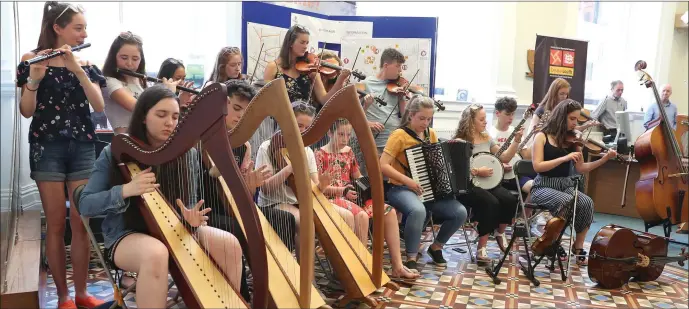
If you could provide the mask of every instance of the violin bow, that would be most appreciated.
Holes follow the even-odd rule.
[[[251,78],[249,82],[250,86],[252,84],[256,71],[257,68],[259,63],[260,57],[262,53],[263,48],[265,43],[263,42],[260,49],[258,56],[256,60],[255,66],[251,76]]]
[[[324,42],[324,44],[318,57],[317,56],[318,62],[316,68],[316,74],[315,76],[318,76],[321,62],[320,60],[323,52],[324,52],[327,42]],[[315,81],[313,81],[312,82],[312,83],[308,98],[306,103],[309,104],[310,104],[312,95],[313,95],[313,91],[315,86]],[[322,102],[321,105],[325,103],[326,102]],[[315,80],[315,77],[314,76],[314,80]]]

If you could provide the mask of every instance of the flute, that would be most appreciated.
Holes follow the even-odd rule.
[[[24,66],[28,66],[39,62],[53,58],[64,54],[64,52],[59,50],[54,51],[48,54],[38,56],[24,61],[23,64]],[[91,47],[91,43],[85,43],[71,48],[71,51],[75,52],[85,48]]]
[[[161,83],[164,82],[160,79],[152,77],[125,69],[119,69],[118,67],[117,72],[119,73],[131,76],[140,78],[156,83]],[[200,92],[197,90],[177,85],[177,89],[180,90],[198,95]]]

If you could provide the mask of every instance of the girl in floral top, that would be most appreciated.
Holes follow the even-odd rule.
[[[105,80],[98,68],[73,54],[70,48],[82,44],[87,37],[86,28],[87,24],[81,8],[67,3],[45,2],[41,31],[36,49],[24,54],[21,59],[23,61],[58,50],[63,51],[63,55],[28,66],[19,65],[17,71],[17,87],[21,87],[20,112],[26,118],[33,117],[29,131],[31,179],[36,180],[47,222],[46,251],[48,263],[57,288],[58,308],[96,307],[104,302],[89,295],[86,289],[86,282],[90,253],[89,239],[76,210],[70,211],[72,236],[71,255],[76,296],[74,302],[70,297],[66,281],[66,253],[64,240],[66,209],[66,201],[64,190],[66,181],[71,204],[73,201],[72,193],[77,186],[85,184],[94,166],[95,156],[94,142],[96,137],[90,114],[89,104],[95,112],[103,112],[104,104],[100,88],[105,86]]]
[[[333,124],[328,134],[330,142],[316,151],[315,155],[319,173],[326,173],[330,175],[330,185],[323,190],[324,194],[329,197],[333,204],[350,211],[354,216],[354,224],[348,223],[355,231],[362,243],[367,244],[368,238],[369,218],[373,217],[372,201],[368,200],[358,202],[364,205],[363,209],[357,203],[359,197],[353,187],[353,180],[362,177],[354,153],[348,144],[352,134],[352,125],[344,119],[340,119]],[[391,277],[401,279],[415,279],[421,276],[417,273],[405,267],[402,261],[396,211],[386,203],[385,208],[384,236],[390,251],[392,270]]]

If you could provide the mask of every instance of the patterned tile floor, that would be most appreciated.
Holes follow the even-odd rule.
[[[556,270],[552,273],[542,265],[537,268],[536,276],[541,283],[538,287],[532,285],[519,269],[519,260],[525,259],[514,253],[498,275],[502,281],[498,286],[494,284],[483,268],[471,263],[469,254],[456,252],[453,248],[467,248],[463,246],[449,246],[444,251],[445,257],[449,262],[447,268],[437,268],[430,263],[430,258],[425,254],[420,260],[420,269],[423,277],[413,285],[402,285],[398,291],[382,288],[372,296],[379,302],[378,308],[577,308],[687,308],[689,299],[688,280],[688,270],[669,264],[660,278],[655,282],[631,282],[619,289],[611,290],[598,289],[589,279],[585,268],[581,269],[573,265],[572,276],[562,283],[556,264]],[[364,308],[368,306],[356,302],[342,303],[342,292],[336,289],[337,284],[329,280],[320,265],[316,262],[316,281],[327,302],[334,308]],[[94,255],[88,281],[88,291],[101,299],[112,300],[112,289],[103,270]],[[57,304],[54,283],[49,275],[48,282],[47,308],[55,308]],[[489,244],[489,255],[494,258],[499,258],[499,250],[492,240]],[[130,308],[135,308],[134,295],[128,295],[125,300]],[[458,232],[448,243],[454,243],[463,240],[462,232]],[[71,264],[67,269],[69,289],[73,292],[73,285],[71,279]],[[177,289],[173,287],[169,293],[170,298],[175,295]],[[428,241],[433,237],[428,231],[424,236]],[[389,270],[389,259],[386,255],[386,270]],[[177,304],[172,308],[185,308],[183,304]]]

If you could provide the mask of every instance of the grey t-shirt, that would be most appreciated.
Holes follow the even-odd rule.
[[[494,145],[497,145],[494,139],[491,137],[490,139],[484,142],[476,144],[473,145],[473,149],[472,154],[476,154],[482,152],[486,152],[491,153],[490,150]]]
[[[102,90],[103,94],[106,116],[112,128],[114,129],[122,127],[128,127],[132,113],[111,98],[112,93],[117,90],[125,87],[136,100],[143,91],[143,87],[138,83],[126,83],[112,77],[106,77],[106,88]]]
[[[593,119],[598,121],[607,129],[615,129],[618,127],[615,114],[618,111],[624,111],[627,107],[627,103],[625,99],[621,97],[616,100],[611,96],[607,96],[603,101],[602,100],[591,115]]]
[[[374,102],[366,111],[366,116],[368,121],[373,122],[385,123],[385,128],[378,136],[375,140],[377,148],[384,147],[391,132],[398,128],[400,124],[400,119],[398,115],[398,106],[399,96],[389,93],[386,89],[388,81],[384,80],[379,80],[374,76],[370,76],[363,82],[366,87],[365,92],[380,98],[386,102],[387,106],[380,106]],[[388,118],[388,117],[392,111],[392,115]],[[377,133],[373,133],[375,138]],[[384,122],[388,119],[386,123]]]

